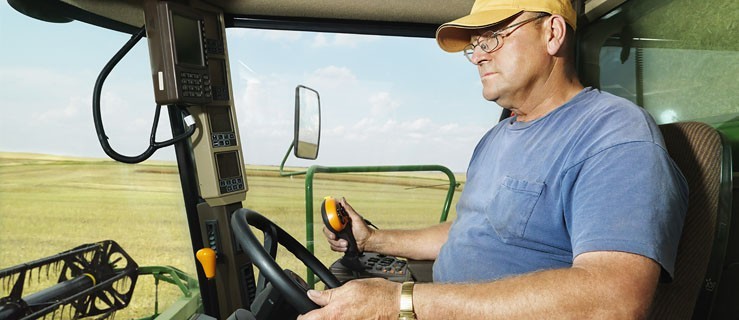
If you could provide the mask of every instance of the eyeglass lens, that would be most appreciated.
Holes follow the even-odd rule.
[[[500,43],[499,40],[500,35],[494,32],[486,32],[486,33],[477,38],[477,44],[470,44],[465,47],[463,51],[464,54],[469,61],[472,62],[472,57],[476,48],[478,47],[485,52],[489,53],[497,49]]]

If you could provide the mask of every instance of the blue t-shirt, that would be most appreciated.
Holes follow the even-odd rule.
[[[667,153],[659,128],[644,110],[624,99],[587,87],[568,102],[541,118],[528,122],[518,122],[513,118],[506,119],[487,132],[475,149],[467,173],[467,180],[457,207],[457,217],[434,265],[434,282],[480,282],[539,270],[570,267],[575,256],[592,251],[619,251],[639,254],[657,261],[670,276],[673,272],[676,253],[687,205],[687,185],[684,178]]]

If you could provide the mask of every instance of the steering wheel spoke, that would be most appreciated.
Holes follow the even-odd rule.
[[[244,208],[235,211],[231,218],[231,224],[235,237],[248,256],[260,271],[259,290],[263,289],[267,281],[273,285],[298,312],[302,314],[319,307],[307,297],[304,289],[293,281],[290,277],[276,262],[277,242],[281,245],[308,267],[321,279],[328,288],[334,288],[341,285],[338,279],[311,253],[298,241],[278,226],[257,212]],[[250,227],[250,225],[264,232],[264,243],[260,244]],[[262,281],[262,275],[266,280]]]
[[[263,231],[263,246],[273,260],[277,261],[277,247],[278,243],[277,238],[277,232],[274,226],[271,224],[267,230]],[[266,286],[269,282],[267,278],[260,272],[258,277],[257,284],[257,293],[261,292]]]

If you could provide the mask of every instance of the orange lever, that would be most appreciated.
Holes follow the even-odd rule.
[[[207,278],[210,279],[214,278],[216,273],[216,253],[213,249],[209,248],[203,248],[198,250],[196,254],[196,258],[200,263]]]
[[[347,224],[349,220],[348,216],[344,210],[344,209],[337,200],[330,196],[326,196],[322,205],[322,211],[324,222],[331,231],[335,233],[343,231]]]

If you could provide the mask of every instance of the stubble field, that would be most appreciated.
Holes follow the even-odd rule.
[[[117,242],[140,266],[161,265],[174,266],[194,276],[195,266],[176,164],[166,162],[147,162],[136,165],[121,164],[109,160],[69,158],[31,154],[0,153],[0,269],[42,258],[88,243],[111,239]],[[318,174],[314,181],[314,231],[316,238],[315,255],[328,266],[341,255],[331,252],[321,233],[320,201],[324,195],[343,196],[362,214],[380,228],[415,228],[438,223],[448,183],[445,175],[438,173],[399,173],[395,174]],[[305,243],[305,185],[303,176],[281,177],[276,167],[260,166],[247,166],[246,172],[250,189],[243,206],[261,213],[279,225],[301,242]],[[154,281],[149,277],[140,277],[130,306],[118,312],[116,317],[125,319],[149,316],[154,312]],[[282,249],[278,252],[280,265],[305,276],[305,268]],[[159,285],[160,310],[179,297],[178,291],[172,286]],[[42,279],[28,284],[26,290],[44,288],[56,279]],[[10,288],[0,284],[0,297],[6,296]],[[453,220],[455,213],[453,204],[448,218]],[[458,188],[454,198],[454,205],[462,188]],[[463,175],[457,175],[458,181],[463,180]]]

